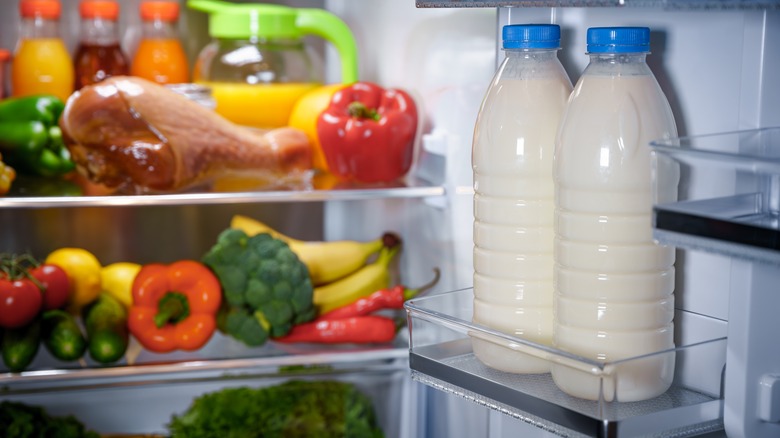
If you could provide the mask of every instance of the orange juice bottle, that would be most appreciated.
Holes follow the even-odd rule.
[[[71,58],[60,36],[59,29],[59,20],[62,6],[58,0],[21,0],[20,7],[22,20],[20,40],[15,52],[11,70],[12,96],[24,96],[38,94],[52,94],[65,101],[73,91],[74,71]]]
[[[179,4],[171,1],[143,1],[140,6],[140,13],[142,20],[142,36],[131,65],[131,74],[140,77],[162,84],[185,83],[189,81],[189,69],[186,55],[178,37],[175,25],[179,16]]]

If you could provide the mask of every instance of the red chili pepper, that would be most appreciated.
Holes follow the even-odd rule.
[[[273,339],[278,342],[289,343],[303,342],[310,343],[383,343],[392,341],[396,334],[399,327],[397,321],[387,317],[376,315],[364,315],[335,320],[318,320],[294,326],[287,335]]]
[[[317,134],[330,171],[339,177],[368,183],[393,181],[405,175],[412,165],[418,121],[418,112],[413,98],[401,89],[385,89],[375,84],[367,82],[357,82],[335,92],[328,107],[321,113],[317,120]]]
[[[378,290],[370,295],[338,308],[319,316],[318,320],[331,320],[347,318],[349,317],[367,315],[378,310],[385,309],[402,309],[405,301],[414,297],[433,287],[438,281],[440,277],[440,269],[434,268],[435,278],[428,283],[416,289],[408,289],[401,285],[397,285],[391,288]]]

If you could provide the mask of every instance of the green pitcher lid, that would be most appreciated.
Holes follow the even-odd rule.
[[[253,38],[299,38],[305,35],[315,35],[324,38],[333,44],[340,55],[342,70],[342,82],[347,83],[356,82],[358,75],[356,43],[349,27],[337,16],[323,9],[311,8],[295,8],[277,5],[250,3],[232,3],[216,0],[188,0],[188,7],[209,13],[209,35],[214,38],[248,39]]]
[[[298,38],[302,36],[302,32],[296,24],[297,9],[279,5],[246,3],[236,4],[213,0],[190,0],[187,5],[193,9],[209,13],[209,34],[216,38],[248,38],[253,37],[276,38]]]

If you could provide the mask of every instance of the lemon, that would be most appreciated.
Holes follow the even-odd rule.
[[[77,313],[86,305],[95,300],[101,292],[101,271],[102,267],[96,256],[83,248],[61,248],[54,251],[47,256],[45,263],[57,265],[65,271],[70,283],[70,292],[67,307],[70,312]]]
[[[127,262],[118,262],[107,265],[101,269],[101,279],[102,287],[104,291],[118,300],[127,308],[131,307],[133,302],[132,295],[132,287],[134,279],[141,268],[139,264]]]
[[[347,86],[344,84],[330,84],[318,87],[306,93],[298,99],[292,109],[288,124],[291,127],[299,129],[306,134],[312,146],[313,158],[313,167],[317,169],[327,170],[327,162],[321,147],[317,130],[317,120],[321,113],[327,109],[334,94],[339,90]]]

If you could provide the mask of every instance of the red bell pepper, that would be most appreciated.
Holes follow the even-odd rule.
[[[210,339],[216,328],[216,315],[221,303],[222,295],[221,286],[217,278],[208,267],[196,261],[184,260],[175,262],[169,265],[153,264],[144,265],[135,277],[132,288],[133,304],[129,312],[128,325],[130,331],[146,349],[155,352],[167,352],[179,349],[191,351],[200,348]]]
[[[375,84],[367,82],[357,82],[335,92],[328,107],[319,115],[317,122],[317,134],[330,171],[341,178],[366,183],[389,182],[404,176],[411,167],[414,155],[414,145],[417,133],[418,113],[416,105],[412,97],[401,89],[385,89]]]

